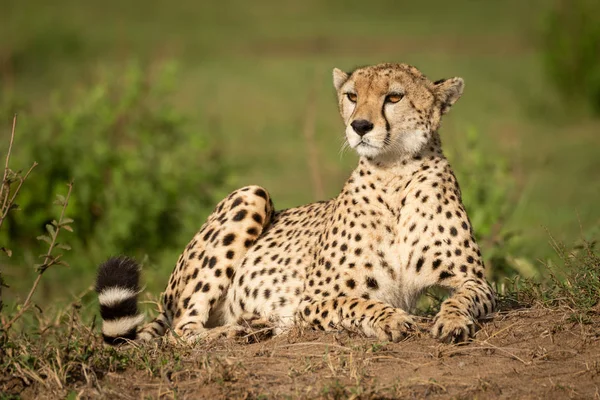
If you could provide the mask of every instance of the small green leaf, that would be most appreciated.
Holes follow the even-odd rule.
[[[56,248],[67,250],[71,250],[71,248],[68,244],[64,244],[60,243],[56,245]]]
[[[69,224],[74,222],[74,220],[70,218],[63,218],[60,224],[62,226]]]
[[[36,239],[40,241],[43,241],[49,244],[51,244],[51,238],[46,235],[41,235],[36,238]]]
[[[55,227],[51,224],[46,224],[46,229],[51,236],[54,237],[56,234]]]
[[[72,227],[68,225],[64,225],[63,227],[62,225],[62,228],[70,232],[74,232],[73,231]]]

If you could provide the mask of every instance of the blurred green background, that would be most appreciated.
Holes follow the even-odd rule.
[[[571,245],[583,238],[593,240],[600,233],[600,123],[594,114],[600,109],[599,10],[595,1],[554,2],[547,0],[472,1],[263,1],[180,2],[153,1],[1,0],[0,7],[0,156],[5,156],[14,112],[19,114],[11,168],[26,170],[34,160],[40,163],[25,184],[17,202],[22,210],[13,212],[0,233],[1,245],[13,249],[12,257],[0,256],[0,270],[10,288],[3,291],[8,306],[22,300],[35,273],[33,266],[46,245],[34,239],[61,210],[51,204],[56,194],[66,194],[66,182],[75,179],[74,193],[67,215],[74,218],[74,234],[64,232],[60,238],[73,248],[63,256],[71,267],[56,266],[47,271],[36,300],[69,301],[92,285],[97,264],[110,255],[124,253],[144,260],[146,286],[156,293],[163,289],[176,258],[216,202],[234,188],[249,184],[263,185],[271,192],[277,208],[285,208],[336,195],[358,159],[351,151],[340,155],[343,131],[330,78],[333,67],[348,69],[379,62],[412,63],[432,79],[460,76],[467,82],[464,95],[444,121],[441,133],[448,156],[454,165],[486,259],[495,272],[489,277],[499,283],[504,276],[541,274],[540,261],[553,260],[550,236]]]

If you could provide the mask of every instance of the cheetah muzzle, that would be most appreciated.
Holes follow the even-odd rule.
[[[442,304],[433,324],[432,335],[443,341],[464,341],[473,335],[477,320],[494,311],[495,294],[485,279],[481,255],[462,201],[458,183],[442,151],[438,131],[442,117],[463,93],[463,79],[454,78],[432,82],[414,67],[403,64],[378,64],[347,73],[334,69],[333,77],[347,142],[360,156],[359,163],[338,196],[332,199],[276,212],[268,192],[259,186],[248,186],[235,191],[221,201],[180,256],[163,295],[161,313],[151,322],[142,327],[143,317],[138,311],[139,265],[128,257],[112,258],[100,266],[96,287],[99,296],[105,341],[114,344],[129,340],[150,340],[171,331],[173,336],[190,341],[197,340],[218,329],[252,334],[253,323],[261,333],[278,334],[298,323],[326,331],[345,329],[383,340],[398,341],[408,335],[415,324],[410,313],[423,290],[435,286],[450,289],[452,294]]]

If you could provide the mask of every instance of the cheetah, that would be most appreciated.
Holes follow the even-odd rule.
[[[439,130],[442,117],[462,95],[464,82],[458,77],[432,82],[414,66],[387,63],[355,69],[351,74],[334,68],[333,80],[341,116],[345,125],[345,141],[359,156],[358,165],[336,198],[276,212],[268,192],[260,186],[248,186],[235,191],[221,201],[179,257],[162,298],[162,310],[154,320],[142,326],[144,318],[137,309],[140,266],[128,257],[113,257],[100,266],[96,284],[103,321],[103,337],[107,343],[116,344],[130,340],[147,341],[167,334],[190,341],[217,327],[237,327],[242,320],[269,321],[275,335],[299,324],[325,331],[345,329],[384,341],[400,341],[416,327],[411,313],[419,296],[425,289],[435,286],[450,289],[452,294],[442,303],[430,329],[432,336],[446,342],[466,342],[474,333],[477,320],[493,312],[496,305],[495,294],[484,276],[484,264],[462,201],[458,183],[442,151]]]

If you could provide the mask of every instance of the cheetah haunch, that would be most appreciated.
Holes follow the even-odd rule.
[[[346,329],[383,340],[399,341],[413,328],[413,320],[409,313],[422,291],[435,285],[451,289],[453,294],[442,303],[431,330],[433,336],[445,341],[464,341],[474,333],[475,321],[493,311],[495,306],[494,292],[484,278],[484,268],[454,173],[442,152],[438,130],[441,118],[463,93],[463,79],[454,78],[432,82],[414,67],[403,64],[382,64],[358,69],[349,74],[334,68],[333,76],[347,142],[360,156],[359,164],[335,199],[276,212],[266,190],[256,185],[239,189],[220,202],[180,257],[165,289],[162,311],[153,321],[142,327],[143,316],[137,312],[139,267],[132,259],[112,258],[101,266],[97,282],[105,341],[115,344],[127,339],[147,340],[164,335],[168,329],[183,339],[194,340],[216,327],[240,328],[239,320],[269,320],[276,334],[299,322],[326,331]]]

